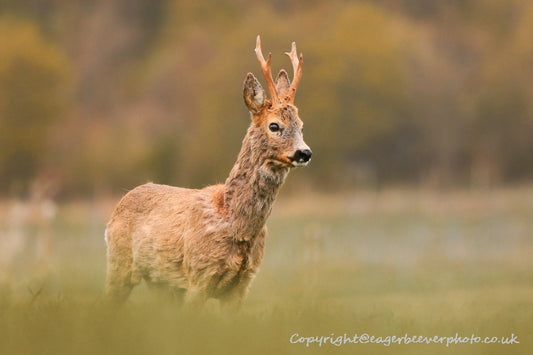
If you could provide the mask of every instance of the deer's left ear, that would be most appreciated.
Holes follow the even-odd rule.
[[[244,101],[246,105],[250,112],[254,113],[258,113],[263,107],[265,103],[265,97],[263,88],[259,82],[252,73],[248,73],[244,82],[243,95]]]

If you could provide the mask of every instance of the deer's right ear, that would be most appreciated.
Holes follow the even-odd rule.
[[[286,71],[282,69],[279,73],[275,83],[276,83],[276,90],[278,93],[280,98],[282,98],[289,94],[290,82],[288,75]]]
[[[254,113],[258,113],[263,107],[265,103],[265,97],[263,88],[259,82],[252,73],[248,73],[244,82],[243,95],[244,101],[246,105],[250,112]]]

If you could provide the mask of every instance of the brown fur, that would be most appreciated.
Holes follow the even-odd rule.
[[[286,102],[273,103],[265,99],[262,87],[252,74],[248,74],[244,86],[244,100],[251,113],[252,122],[243,141],[238,158],[225,183],[198,189],[187,189],[150,183],[137,187],[124,196],[115,209],[107,226],[106,237],[108,248],[108,266],[106,284],[106,293],[113,301],[122,301],[127,297],[133,287],[143,279],[151,286],[164,286],[189,304],[200,305],[208,298],[218,298],[224,303],[238,305],[246,294],[262,260],[267,230],[265,224],[271,210],[273,202],[291,167],[305,165],[307,161],[294,162],[295,152],[308,148],[303,141],[302,124],[295,106]],[[281,129],[273,133],[268,126],[276,122]],[[282,80],[288,80],[285,73]]]

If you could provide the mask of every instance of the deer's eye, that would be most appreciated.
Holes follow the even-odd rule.
[[[276,132],[280,131],[280,126],[276,123],[270,123],[269,128],[270,131],[272,132]]]

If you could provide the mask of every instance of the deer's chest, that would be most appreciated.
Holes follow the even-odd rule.
[[[253,258],[252,247],[250,242],[243,242],[232,245],[231,252],[228,259],[226,259],[219,271],[213,278],[212,283],[212,289],[215,296],[218,297],[223,295],[229,292],[239,285],[243,278],[247,278],[256,271],[254,266],[255,264]]]

